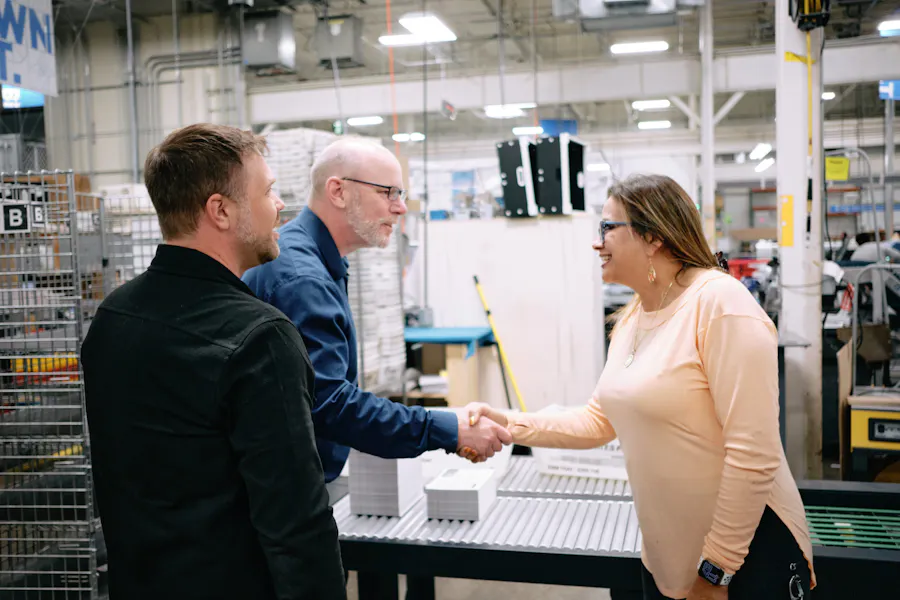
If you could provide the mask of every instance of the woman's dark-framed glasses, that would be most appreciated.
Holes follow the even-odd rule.
[[[599,232],[601,244],[605,244],[605,234],[610,231],[618,227],[624,226],[628,226],[631,224],[627,222],[611,221],[601,220],[599,227]]]
[[[382,189],[387,190],[388,199],[392,202],[402,201],[405,202],[407,197],[407,191],[397,187],[380,184],[352,178],[342,178],[341,180],[359,183]]]

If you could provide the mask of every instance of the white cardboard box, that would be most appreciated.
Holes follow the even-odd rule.
[[[427,516],[431,519],[469,520],[475,521],[485,518],[497,495],[497,479],[491,469],[447,469],[425,487],[427,502]]]

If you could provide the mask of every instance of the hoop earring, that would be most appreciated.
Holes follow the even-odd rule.
[[[649,259],[649,268],[647,277],[649,282],[652,283],[656,282],[657,275],[654,267],[652,263],[652,259]]]

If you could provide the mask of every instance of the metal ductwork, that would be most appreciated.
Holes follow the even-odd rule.
[[[558,19],[580,22],[584,32],[613,30],[653,28],[676,25],[678,11],[703,6],[707,0],[553,0],[553,16]]]

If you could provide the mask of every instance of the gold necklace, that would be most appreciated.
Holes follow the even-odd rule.
[[[633,338],[632,352],[628,356],[624,364],[625,368],[627,368],[633,363],[638,345],[638,338],[640,315],[638,315],[638,320],[635,324],[635,332]],[[668,293],[674,283],[675,279],[673,279],[667,287],[660,302],[659,307],[654,316],[653,322],[655,325],[656,317],[657,315],[662,308]]]

